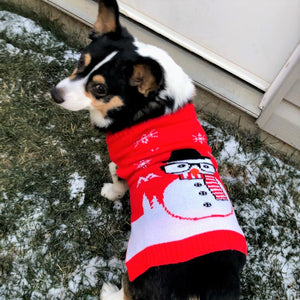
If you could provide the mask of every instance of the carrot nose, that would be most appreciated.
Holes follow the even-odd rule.
[[[199,173],[200,173],[199,169],[195,168],[192,168],[189,173],[189,175],[190,175],[195,178],[198,178]]]
[[[194,167],[194,168],[191,169],[188,173],[186,172],[182,174],[179,175],[180,179],[201,179],[201,174],[199,169]]]

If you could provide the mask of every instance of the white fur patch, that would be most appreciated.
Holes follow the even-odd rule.
[[[85,109],[92,110],[93,108],[91,105],[91,99],[85,95],[85,86],[90,75],[93,72],[110,60],[116,55],[117,51],[114,51],[103,59],[102,61],[98,63],[86,77],[79,80],[70,80],[68,77],[57,84],[56,88],[59,89],[63,96],[64,102],[59,105],[68,110],[73,111],[77,111]],[[98,125],[103,123],[107,124],[102,116],[99,112],[95,117],[95,121],[91,120]]]
[[[94,71],[99,68],[107,62],[111,60],[117,53],[119,51],[114,51],[110,54],[103,60],[96,65],[89,74],[88,76]]]
[[[102,288],[101,290],[100,299],[103,300],[123,300],[124,298],[123,289],[119,290],[116,286],[108,283],[104,283]]]
[[[192,99],[195,94],[195,88],[191,80],[181,67],[177,65],[173,59],[169,56],[167,52],[157,47],[136,41],[134,43],[137,48],[138,48],[137,53],[145,57],[149,57],[157,61],[162,67],[164,71],[165,77],[165,89],[161,91],[159,97],[163,99],[170,97],[175,100],[174,110],[176,110],[183,105],[188,101]]]
[[[109,118],[104,118],[101,112],[95,109],[91,108],[89,109],[90,113],[90,119],[92,124],[98,126],[100,128],[105,128],[109,126],[112,122],[113,121]]]
[[[85,86],[87,79],[88,78],[84,78],[80,80],[73,81],[68,78],[67,78],[58,83],[57,87],[55,88],[59,89],[62,94],[64,100],[65,101],[59,105],[66,109],[72,111],[77,111],[89,108],[91,103],[91,99],[84,94],[85,90]]]

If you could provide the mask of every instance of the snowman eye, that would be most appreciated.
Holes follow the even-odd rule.
[[[202,163],[200,166],[203,171],[207,172],[214,173],[215,170],[213,165],[206,163]]]
[[[173,164],[169,164],[164,167],[165,172],[168,173],[181,173],[186,171],[189,170],[189,166],[190,167],[188,163],[175,163]]]

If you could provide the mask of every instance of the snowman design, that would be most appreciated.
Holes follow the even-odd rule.
[[[168,161],[161,168],[165,173],[178,175],[178,178],[171,182],[165,189],[163,193],[163,205],[166,212],[173,217],[184,220],[199,220],[205,218],[217,216],[221,217],[231,214],[233,209],[228,196],[223,186],[215,176],[216,171],[210,158],[202,155],[194,149],[180,149],[172,152]]]

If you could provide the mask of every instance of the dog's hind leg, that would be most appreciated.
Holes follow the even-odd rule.
[[[104,283],[101,290],[100,297],[101,300],[125,300],[124,295],[123,288],[119,290],[116,286],[108,283]]]
[[[126,181],[125,181],[118,177],[116,170],[117,170],[117,165],[113,162],[109,163],[109,168],[113,183],[104,183],[104,184],[101,190],[101,195],[106,198],[113,201],[121,199],[124,195],[128,189],[128,185],[127,185]]]

